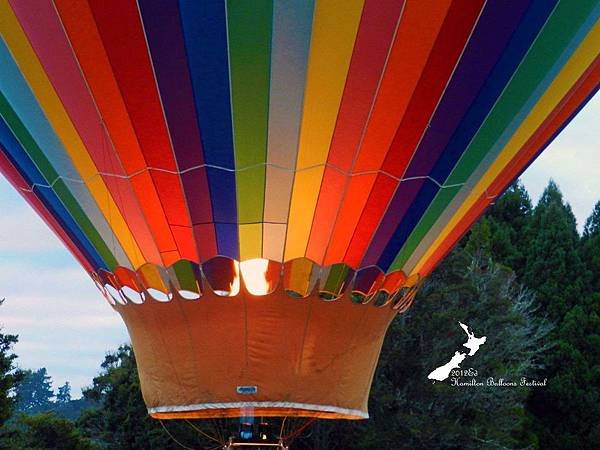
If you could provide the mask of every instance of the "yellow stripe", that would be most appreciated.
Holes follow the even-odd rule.
[[[325,164],[342,96],[362,11],[364,0],[320,0],[316,5],[308,67],[296,169],[299,170]],[[323,167],[319,169],[297,174],[293,186],[285,254],[285,260],[303,256],[307,245],[323,172]]]
[[[490,167],[425,254],[419,261],[411,273],[418,273],[431,257],[434,252],[444,241],[481,195],[498,176],[553,110],[592,63],[600,52],[600,24],[596,24],[557,76]]]
[[[52,85],[46,75],[44,70],[19,23],[7,0],[0,0],[0,31],[23,75],[27,81],[38,102],[92,195],[134,267],[138,267],[143,264],[145,260],[132,235],[130,230],[113,200],[103,180],[97,175],[98,171],[86,149]],[[110,242],[106,242],[110,249]]]
[[[240,224],[239,227],[240,251],[240,261],[244,261],[249,259],[260,258],[262,257],[262,245],[263,223],[258,223],[256,224]]]

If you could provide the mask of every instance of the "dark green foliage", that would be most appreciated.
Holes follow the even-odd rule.
[[[587,295],[600,292],[600,201],[595,206],[591,216],[587,219],[583,233],[581,247],[581,258],[585,263],[586,269],[583,277],[584,281],[583,286],[583,290]]]
[[[558,331],[557,344],[548,361],[550,381],[546,390],[532,393],[530,407],[537,419],[536,430],[543,448],[556,449],[572,448],[585,449],[598,449],[600,442],[600,425],[598,421],[600,414],[600,293],[595,293],[570,310],[562,322]]]
[[[526,285],[536,291],[538,300],[543,312],[547,313],[549,318],[556,322],[560,321],[566,314],[579,300],[582,293],[582,276],[584,272],[584,267],[581,261],[578,247],[579,241],[575,218],[569,205],[564,203],[560,191],[555,183],[550,181],[533,213],[532,219],[529,225],[527,235],[529,242],[529,246],[523,280]]]
[[[556,344],[555,348],[548,356],[546,373],[549,378],[548,389],[531,393],[529,407],[535,417],[535,431],[539,437],[542,448],[555,449],[573,448],[584,449],[600,449],[600,427],[597,422],[600,415],[600,204],[597,204],[592,214],[586,223],[579,248],[581,256],[582,266],[580,277],[583,281],[579,295],[574,299],[572,308],[562,317],[557,317],[558,329],[552,337]],[[541,282],[544,292],[548,290],[546,283],[551,287],[556,282],[551,279]],[[571,292],[572,286],[567,282],[566,292]]]
[[[596,204],[590,216],[586,221],[584,228],[583,235],[584,240],[591,237],[600,235],[600,201],[596,203]]]
[[[506,207],[514,202],[516,192],[509,190],[488,212],[473,229],[467,248],[472,252],[477,250],[492,255],[494,259],[513,267],[524,283],[536,292],[540,315],[548,317],[556,324],[555,330],[546,341],[552,346],[544,361],[545,368],[539,376],[548,378],[548,387],[531,391],[527,405],[532,418],[532,430],[538,436],[540,448],[557,449],[573,448],[584,449],[600,448],[600,432],[596,424],[599,414],[600,389],[598,348],[600,289],[600,202],[596,205],[585,225],[582,238],[577,233],[575,219],[569,206],[564,201],[555,182],[550,182],[533,211],[521,200],[515,203],[525,204],[524,208]]]
[[[494,261],[510,267],[517,275],[520,282],[529,248],[529,241],[527,233],[531,219],[532,207],[531,200],[527,192],[521,183],[517,181],[501,196],[473,228],[469,236],[467,250],[472,253],[483,250],[488,255],[493,257]]]
[[[22,373],[15,368],[15,361],[17,357],[12,351],[12,347],[18,340],[17,335],[3,334],[0,327],[0,429],[11,416],[15,407],[16,400],[14,394],[15,385],[22,379]],[[0,306],[1,306],[4,300],[0,300]]]
[[[21,414],[5,429],[0,432],[0,448],[8,450],[20,450],[24,449],[35,450],[49,449],[58,450],[93,450],[98,448],[88,439],[83,436],[72,421],[58,416],[51,412],[32,415]]]
[[[508,190],[473,228],[464,246],[471,254],[484,253],[513,268],[522,282],[535,291],[540,315],[547,317],[555,324],[555,330],[546,341],[552,346],[544,361],[545,368],[538,376],[548,378],[548,387],[541,389],[531,390],[527,405],[532,421],[531,428],[538,437],[540,448],[562,449],[567,448],[600,448],[600,434],[592,419],[600,414],[596,406],[600,397],[597,373],[600,364],[596,347],[590,345],[598,340],[597,308],[600,295],[600,203],[596,205],[585,225],[582,238],[577,233],[575,219],[569,206],[564,201],[555,182],[550,182],[533,211],[525,191],[515,186]]]

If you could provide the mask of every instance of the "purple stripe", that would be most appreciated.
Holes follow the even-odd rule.
[[[163,105],[167,119],[177,162],[180,170],[203,164],[202,145],[198,128],[192,87],[187,62],[187,58],[177,2],[173,2],[157,0],[139,0],[140,9]]]
[[[395,194],[402,191],[403,195],[394,195],[378,228],[375,236],[369,247],[360,267],[366,267],[377,264],[381,253],[386,245],[392,237],[396,229],[397,225],[396,217],[403,217],[411,205],[411,202],[406,201],[405,196],[414,197],[419,192],[425,181],[423,180],[412,180],[401,182]]]
[[[187,63],[187,57],[179,10],[177,2],[158,0],[139,0],[139,6],[162,101],[179,170],[183,171],[204,163],[202,142],[199,130],[189,69]],[[205,167],[188,172],[181,177],[192,224],[212,222],[212,210]]]

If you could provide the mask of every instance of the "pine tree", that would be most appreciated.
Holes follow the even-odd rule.
[[[596,203],[594,208],[591,214],[587,219],[584,227],[583,236],[584,239],[600,235],[600,201]]]
[[[52,388],[52,380],[45,367],[34,371],[28,370],[23,372],[24,376],[22,381],[18,384],[16,389],[18,400],[18,411],[29,414],[33,414],[41,412],[46,412],[52,409],[53,405],[52,400],[54,396]]]
[[[537,238],[532,241],[532,256],[539,251],[538,258],[533,259],[528,283],[535,284],[541,298],[545,299],[547,308],[550,301],[560,305],[561,309],[548,309],[554,312],[554,320],[558,322],[558,327],[552,338],[555,346],[548,355],[545,374],[549,379],[547,389],[532,391],[528,404],[529,409],[535,416],[534,426],[542,448],[555,449],[575,448],[580,449],[600,449],[600,427],[597,420],[600,414],[600,202],[586,222],[581,243],[573,234],[574,220],[569,208],[563,204],[556,186],[552,185],[547,190],[536,208],[537,221]],[[555,236],[553,253],[548,251],[549,245],[539,250],[541,237]],[[567,312],[563,316],[562,311],[567,308]],[[544,264],[544,255],[548,260]]]
[[[533,209],[529,195],[520,181],[515,181],[489,210],[487,215],[491,221],[492,239],[491,253],[495,261],[508,266],[516,273],[521,280],[525,266],[528,245],[527,230],[531,221]]]
[[[565,416],[558,423],[560,429],[559,436],[564,436],[565,442],[578,442],[580,448],[600,449],[600,425],[598,421],[600,414],[600,292],[596,292],[585,299],[568,313],[559,331],[559,352],[555,353],[556,365],[561,368],[556,377],[556,382],[551,384],[551,388],[557,387],[556,392],[552,388],[550,394],[560,398],[559,405]],[[565,445],[561,443],[561,447],[565,449]]]
[[[543,312],[554,322],[559,322],[578,301],[582,293],[582,280],[584,273],[584,268],[581,261],[578,247],[579,241],[575,218],[569,205],[564,203],[562,195],[558,187],[554,182],[550,181],[534,210],[526,235],[529,242],[529,247],[526,257],[526,267],[524,273],[523,282],[537,293],[537,298]]]
[[[600,449],[600,425],[597,420],[600,415],[600,293],[595,293],[572,308],[562,322],[556,336],[556,346],[550,354],[548,362],[550,380],[546,389],[533,392],[529,404],[530,408],[537,417],[536,430],[540,440],[541,448],[550,449]]]
[[[70,402],[71,400],[71,389],[70,384],[67,380],[64,385],[63,385],[58,388],[58,392],[56,395],[56,403],[59,404],[66,404]]]
[[[585,223],[582,237],[581,248],[581,258],[585,265],[586,269],[584,279],[584,284],[583,288],[585,293],[590,294],[600,292],[600,201],[596,204],[592,213]]]

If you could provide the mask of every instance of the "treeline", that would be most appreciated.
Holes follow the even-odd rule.
[[[495,203],[423,285],[412,308],[393,322],[386,337],[372,389],[369,421],[319,421],[294,437],[293,449],[506,449],[600,449],[600,239],[600,201],[579,235],[574,215],[555,184],[551,181],[535,208],[523,186],[516,183]],[[97,377],[84,392],[85,409],[71,420],[60,411],[58,394],[40,410],[24,408],[23,388],[35,378],[44,381],[45,371],[24,373],[16,369],[16,357],[11,350],[17,336],[0,335],[0,448],[113,449],[212,449],[237,430],[237,421],[155,421],[148,417],[140,393],[135,358],[128,345],[106,356]],[[488,339],[476,355],[464,361],[461,368],[476,376],[453,377],[465,383],[474,378],[484,386],[455,386],[453,380],[432,383],[426,375],[444,362],[466,341],[457,321],[467,323],[477,336],[486,335]],[[272,421],[275,431],[287,436],[304,424],[304,420]],[[516,381],[517,386],[487,386],[487,379]],[[543,386],[520,386],[520,379],[539,381]]]
[[[42,368],[35,370],[25,370],[21,371],[22,380],[15,386],[15,395],[17,399],[16,412],[30,415],[48,412],[53,412],[60,416],[74,420],[78,418],[83,410],[87,409],[91,406],[91,402],[84,398],[74,399],[71,396],[71,386],[68,381],[58,387],[56,391],[53,390],[53,382],[51,377],[47,372],[46,368]]]

